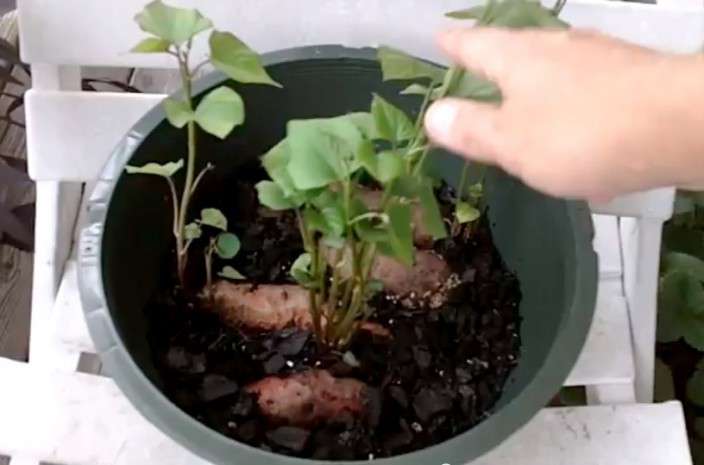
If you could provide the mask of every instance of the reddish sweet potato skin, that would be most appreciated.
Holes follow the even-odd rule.
[[[303,329],[313,330],[314,325],[309,310],[309,295],[307,290],[297,285],[263,285],[237,284],[224,280],[215,282],[212,290],[213,308],[220,316],[226,324],[235,327],[241,326],[264,331],[270,331],[281,330],[287,327],[294,326]],[[379,324],[370,322],[365,322],[360,325],[360,329],[381,337],[391,337],[389,331]]]
[[[247,386],[246,390],[256,396],[259,409],[271,422],[297,426],[312,426],[335,418],[345,413],[355,416],[362,416],[366,407],[366,386],[363,382],[349,378],[337,379],[324,370],[313,370],[289,376],[284,378],[274,376],[268,377]]]
[[[412,267],[408,267],[389,257],[378,255],[372,268],[371,274],[372,278],[381,281],[387,291],[400,296],[405,296],[414,292],[419,296],[428,295],[437,291],[441,288],[451,275],[449,267],[445,260],[432,251],[426,250],[417,250],[415,254],[415,262]]]
[[[412,217],[414,243],[419,247],[424,248],[428,248],[432,247],[433,241],[433,237],[428,231],[425,225],[423,210],[419,205],[414,204],[411,211]],[[359,198],[369,209],[378,209],[381,203],[383,193],[378,190],[363,189],[358,191]]]

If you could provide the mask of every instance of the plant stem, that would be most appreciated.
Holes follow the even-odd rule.
[[[194,177],[196,157],[196,129],[194,120],[187,123],[188,148],[186,172],[186,176],[181,199],[176,239],[177,245],[177,264],[179,280],[184,288],[185,286],[185,274],[188,257],[187,253],[187,249],[184,245],[184,231],[187,220],[187,215],[193,190]],[[188,66],[189,50],[183,52],[183,56],[178,53],[179,67],[184,93],[184,98],[190,110],[193,111],[191,76]]]
[[[462,201],[464,197],[466,187],[466,183],[468,178],[469,166],[469,162],[465,161],[461,174],[460,180],[456,194],[457,196],[456,201]]]
[[[556,4],[555,5],[552,10],[552,11],[555,16],[559,16],[567,2],[567,0],[557,0]]]
[[[313,240],[301,213],[300,209],[296,209],[296,213],[300,234],[304,243],[304,248],[311,256],[311,273],[314,279],[317,279],[317,266],[318,262],[317,251],[317,246]],[[320,349],[323,345],[323,337],[319,306],[318,305],[316,289],[311,288],[309,291],[309,308],[313,321],[316,338]]]
[[[210,299],[212,296],[212,255],[215,248],[215,239],[211,238],[209,246],[206,249],[204,255],[205,266],[206,278],[206,291]]]

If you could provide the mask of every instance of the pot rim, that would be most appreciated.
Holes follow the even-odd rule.
[[[130,355],[111,318],[104,289],[101,257],[103,230],[114,188],[127,163],[141,143],[166,117],[162,105],[158,104],[144,115],[114,149],[99,178],[87,205],[87,226],[82,229],[79,244],[79,291],[89,331],[108,373],[141,414],[181,445],[203,458],[217,464],[237,462],[254,465],[330,463],[350,465],[367,461],[325,461],[297,458],[265,451],[229,438],[206,426],[179,408],[152,383]],[[589,208],[584,201],[564,201],[574,239],[574,261],[583,265],[576,268],[573,285],[574,290],[567,314],[543,364],[523,390],[496,412],[469,430],[434,446],[401,455],[373,460],[380,465],[403,465],[410,459],[419,464],[466,463],[492,450],[526,423],[537,413],[536,406],[545,406],[555,393],[548,389],[561,386],[573,367],[583,347],[594,312],[598,279],[597,257],[591,246],[594,232]],[[337,45],[298,47],[262,54],[263,65],[272,65],[303,60],[357,59],[376,60],[376,50],[372,48],[349,48]],[[227,80],[226,75],[214,71],[194,83],[194,95]]]

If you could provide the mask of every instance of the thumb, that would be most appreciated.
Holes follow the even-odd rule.
[[[450,150],[471,159],[490,164],[496,164],[499,153],[498,145],[501,138],[496,126],[499,116],[499,108],[490,105],[452,98],[447,98],[435,102],[428,110],[424,119],[426,131],[433,142]]]

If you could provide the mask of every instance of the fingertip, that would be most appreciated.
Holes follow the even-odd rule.
[[[432,104],[426,113],[424,121],[425,127],[429,137],[438,144],[445,145],[449,144],[450,140],[451,132],[457,118],[459,111],[459,103],[451,99],[442,99]]]

